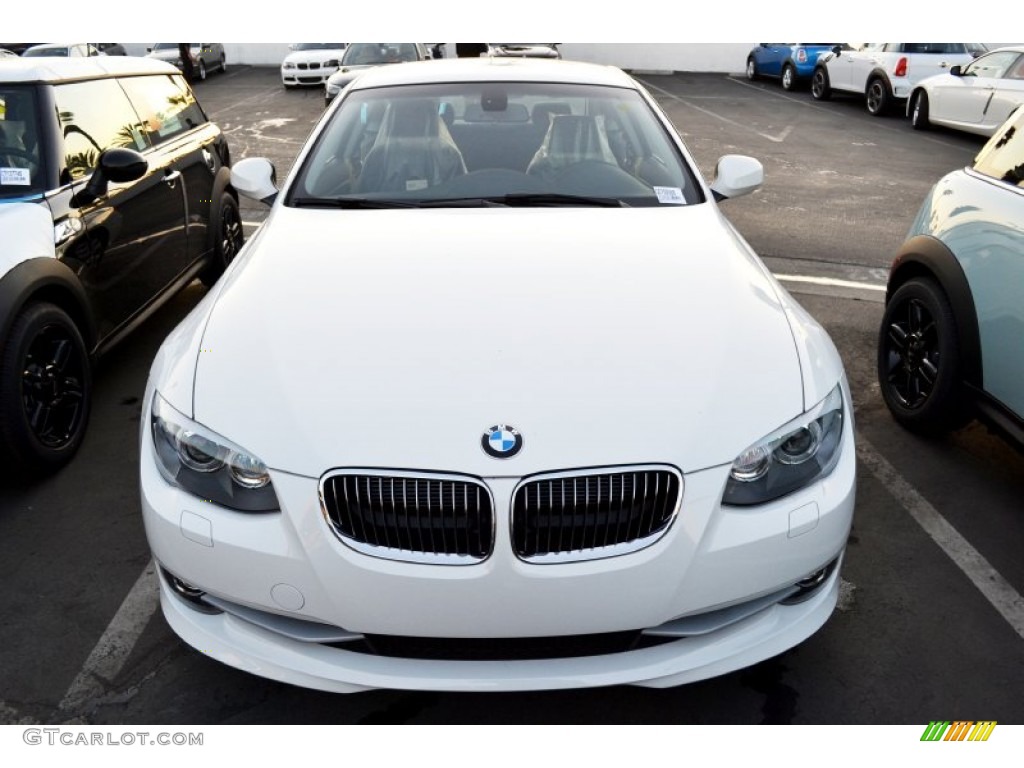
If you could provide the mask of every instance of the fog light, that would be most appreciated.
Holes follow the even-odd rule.
[[[825,566],[795,583],[796,591],[780,603],[784,605],[790,605],[802,602],[814,596],[822,585],[830,578],[838,565],[840,558],[836,558]]]
[[[174,593],[193,608],[202,612],[212,614],[222,613],[221,611],[204,601],[205,591],[188,583],[161,567],[162,574]]]

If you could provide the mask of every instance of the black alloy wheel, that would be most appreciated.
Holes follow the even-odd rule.
[[[41,302],[28,305],[16,318],[0,361],[0,454],[7,470],[31,474],[55,470],[68,461],[78,449],[84,436],[90,408],[91,390],[90,360],[80,331],[64,310],[53,304]]]
[[[206,286],[212,286],[239,252],[244,242],[244,229],[238,205],[231,193],[223,192],[217,209],[212,218],[214,223],[213,242],[213,252],[210,263],[200,274],[200,279]]]
[[[929,278],[919,277],[908,281],[895,292],[886,307],[881,324],[878,347],[878,378],[883,398],[895,419],[909,429],[924,433],[940,433],[961,425],[967,420],[960,383],[960,370],[955,318],[947,297],[939,285]]]

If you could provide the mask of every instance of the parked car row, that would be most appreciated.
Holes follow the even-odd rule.
[[[939,125],[989,137],[1024,101],[1024,46],[1007,46],[992,50],[979,43],[884,43],[853,46],[846,44],[761,43],[749,53],[746,64],[746,76],[752,80],[764,77],[777,78],[785,90],[792,90],[809,81],[812,98],[827,101],[837,94],[862,96],[869,114],[880,116],[898,111],[906,113],[915,129],[922,130]]]

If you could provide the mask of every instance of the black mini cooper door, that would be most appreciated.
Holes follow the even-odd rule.
[[[63,179],[75,184],[76,201],[86,232],[75,252],[79,277],[92,302],[100,341],[128,323],[150,304],[181,274],[189,262],[186,232],[186,210],[184,180],[171,155],[151,146],[150,129],[139,117],[116,80],[99,80],[56,86],[55,96],[63,139]],[[112,147],[127,147],[142,152],[149,166],[141,178],[130,183],[110,183],[95,199],[86,193],[86,182],[96,168],[101,152]]]

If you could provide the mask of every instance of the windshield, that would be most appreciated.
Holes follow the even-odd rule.
[[[62,47],[50,46],[52,47],[40,48],[34,48],[26,49],[21,56],[28,57],[39,57],[62,56],[68,56],[68,47]]]
[[[406,86],[351,91],[334,114],[299,172],[286,204],[358,207],[473,205],[684,205],[703,201],[693,174],[659,120],[635,89],[562,84],[501,82]]]
[[[0,199],[18,198],[44,191],[44,178],[41,160],[38,130],[36,95],[34,88],[27,86],[1,85],[0,90]]]
[[[379,44],[352,43],[347,48],[342,63],[344,65],[373,65],[414,61],[418,60],[417,50],[415,44]]]
[[[340,43],[297,43],[292,45],[292,50],[297,51],[320,50],[340,50],[345,49],[346,44]]]

